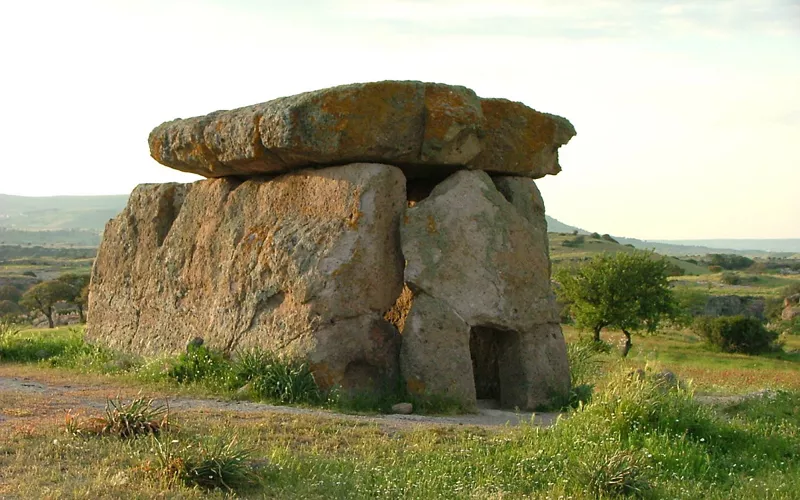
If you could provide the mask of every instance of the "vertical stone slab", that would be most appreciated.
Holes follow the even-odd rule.
[[[210,346],[227,352],[256,347],[306,359],[319,367],[321,384],[332,385],[362,380],[372,371],[377,378],[397,376],[398,334],[383,317],[403,288],[403,266],[398,229],[406,203],[405,178],[398,168],[377,164],[355,164],[332,168],[300,171],[269,179],[252,179],[242,182],[227,178],[202,181],[189,185],[147,185],[136,188],[125,210],[107,225],[94,267],[89,299],[91,313],[87,328],[88,335],[118,349],[144,354],[176,353],[184,349],[187,339],[199,336]]]
[[[425,314],[417,313],[413,336],[432,342],[442,334],[434,319],[445,313],[433,310],[435,303],[443,310],[450,310],[470,328],[481,332],[493,331],[497,341],[495,356],[500,388],[498,397],[504,406],[531,410],[566,395],[569,389],[569,374],[563,337],[540,334],[559,329],[555,299],[550,286],[550,266],[547,250],[546,228],[542,227],[543,207],[532,183],[526,185],[510,179],[500,181],[511,201],[504,196],[484,171],[459,171],[435,187],[429,196],[407,210],[401,230],[402,250],[406,260],[405,279],[415,298],[403,332],[405,341],[418,296],[437,300],[426,305]],[[424,350],[422,342],[415,341],[402,348],[405,358],[417,358],[417,366],[435,368],[438,359],[434,353]],[[473,367],[471,357],[483,358],[487,353],[459,349],[451,354],[462,358],[453,362]],[[464,370],[457,385],[475,387],[472,370]],[[461,390],[466,405],[472,405],[469,391]],[[439,376],[433,372],[417,377],[426,380]],[[479,363],[491,364],[485,359]]]
[[[400,366],[409,393],[420,395],[437,395],[456,400],[467,410],[475,409],[476,395],[469,347],[470,333],[469,326],[445,303],[422,292],[414,297],[413,304],[405,320],[400,358]]]

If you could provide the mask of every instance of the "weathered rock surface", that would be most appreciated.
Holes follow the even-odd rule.
[[[800,294],[794,294],[784,299],[784,308],[782,311],[781,317],[783,320],[790,321],[796,317],[800,316]]]
[[[409,177],[444,176],[459,168],[481,169],[492,172],[536,178],[559,172],[557,149],[576,134],[567,119],[533,110],[522,104],[502,99],[481,99],[471,90],[464,87],[418,82],[386,81],[347,85],[300,94],[230,111],[218,111],[205,116],[169,121],[155,128],[148,139],[153,159],[169,167],[210,177],[270,174],[316,165],[333,165],[357,162],[378,162],[399,165]]]
[[[765,301],[763,298],[749,296],[727,295],[725,296],[709,296],[704,307],[703,315],[712,317],[744,315],[764,319]]]
[[[118,349],[147,354],[181,352],[190,338],[203,337],[206,345],[229,352],[254,346],[309,360],[318,382],[324,387],[340,384],[347,389],[375,385],[396,378],[399,338],[394,327],[382,318],[403,289],[403,259],[399,249],[399,226],[405,205],[405,179],[398,168],[374,164],[356,164],[333,168],[299,171],[269,180],[252,179],[242,183],[228,178],[201,181],[190,185],[141,185],[134,191],[125,210],[107,225],[93,270],[88,335]]]
[[[443,392],[457,398],[467,407],[474,407],[476,398],[498,398],[502,406],[530,409],[546,404],[555,396],[565,396],[570,386],[565,344],[560,329],[556,305],[550,286],[550,274],[543,206],[538,191],[530,180],[498,179],[503,195],[485,172],[461,170],[435,187],[429,196],[407,210],[401,232],[403,254],[406,260],[405,279],[414,296],[405,324],[401,354],[401,367],[411,392]],[[451,374],[460,372],[470,374],[457,380]]]

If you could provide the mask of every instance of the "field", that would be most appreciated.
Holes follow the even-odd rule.
[[[574,392],[573,404],[553,413],[460,416],[445,402],[414,401],[416,414],[406,418],[385,414],[399,395],[348,401],[308,391],[307,373],[280,368],[290,393],[243,392],[244,380],[233,385],[231,362],[213,356],[143,359],[112,352],[85,342],[81,327],[21,331],[0,337],[0,498],[227,498],[528,498],[800,498],[800,335],[783,335],[783,350],[752,357],[711,350],[691,329],[664,328],[655,336],[633,336],[633,349],[625,360],[618,355],[621,333],[603,331],[603,339],[613,347],[607,354],[587,350],[581,332],[566,324],[562,327],[571,351]],[[89,273],[95,249],[0,246],[0,283],[27,285],[68,272]],[[737,271],[743,283],[731,286],[703,266],[670,257],[686,274],[670,278],[675,289],[714,295],[745,295],[776,299],[800,281],[800,276]],[[630,247],[587,235],[582,243],[570,247],[571,234],[550,234],[553,267],[574,264],[602,252],[634,251]],[[125,406],[142,398],[138,408],[128,411]]]
[[[800,337],[789,337],[783,352],[755,357],[709,351],[690,331],[668,331],[653,337],[634,337],[634,348],[626,361],[611,352],[572,367],[597,386],[591,403],[567,412],[553,425],[484,426],[454,425],[449,421],[410,422],[373,417],[343,416],[311,409],[290,413],[221,406],[217,399],[232,396],[206,387],[138,376],[125,364],[113,363],[99,351],[84,348],[79,330],[63,328],[52,331],[27,331],[4,339],[0,357],[0,390],[0,497],[39,498],[216,498],[234,493],[251,498],[608,498],[625,495],[648,498],[799,498],[800,482]],[[95,422],[89,418],[102,416],[105,397],[129,400],[139,397],[172,399],[168,425],[156,434],[128,438],[77,432],[69,419]],[[183,474],[187,463],[197,467],[212,457],[216,465],[204,470],[214,478],[218,470],[228,482],[211,489]],[[658,374],[669,369],[681,380],[681,387],[671,389]],[[207,405],[180,406],[179,400],[208,396]],[[565,326],[567,341],[577,346],[581,333]],[[631,377],[632,370],[645,367],[645,377]],[[604,339],[613,343],[619,339],[613,332]]]

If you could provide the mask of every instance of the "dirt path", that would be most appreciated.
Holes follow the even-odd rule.
[[[208,411],[251,413],[267,412],[303,415],[377,423],[386,426],[432,425],[439,426],[501,426],[532,422],[537,425],[545,426],[552,425],[558,417],[559,413],[542,413],[516,412],[484,408],[479,409],[478,413],[452,416],[400,415],[372,415],[368,416],[341,414],[325,410],[301,408],[231,400],[195,398],[154,393],[153,398],[158,404],[168,405],[171,410]],[[108,397],[134,398],[137,394],[136,388],[118,387],[106,382],[91,385],[72,383],[57,384],[48,376],[0,376],[0,401],[13,410],[9,412],[0,407],[0,425],[5,421],[13,418],[30,416],[32,411],[49,413],[72,411],[95,411],[104,409]]]

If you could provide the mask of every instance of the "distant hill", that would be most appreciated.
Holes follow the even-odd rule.
[[[66,196],[44,197],[28,197],[0,194],[0,228],[29,231],[86,230],[98,232],[102,232],[107,221],[117,215],[126,206],[128,195],[96,196]]]
[[[589,234],[589,232],[579,228],[565,224],[547,215],[546,217],[548,232],[553,233],[572,233],[577,230],[579,234]]]
[[[682,256],[695,255],[703,255],[715,253],[736,254],[752,257],[766,257],[770,256],[781,257],[790,257],[794,253],[800,250],[770,251],[764,248],[769,248],[769,244],[761,245],[755,243],[761,241],[767,242],[774,241],[785,242],[791,249],[791,241],[800,246],[800,240],[740,240],[753,242],[750,249],[738,248],[725,246],[725,242],[737,240],[681,240],[687,242],[694,241],[701,242],[706,245],[694,244],[683,244],[667,241],[651,241],[620,237],[614,238],[622,244],[629,244],[641,249],[651,249],[666,255]],[[773,248],[781,248],[779,245]]]
[[[794,253],[800,252],[800,239],[701,239],[699,240],[656,240],[654,242],[674,245],[689,246],[709,247],[713,249],[728,249],[745,252],[771,252]]]
[[[0,194],[0,244],[13,245],[78,246],[99,246],[101,234],[108,220],[116,216],[126,205],[129,195],[28,197]],[[784,256],[800,253],[800,239],[772,240],[666,240],[648,241],[614,236],[620,244],[643,249],[652,249],[661,254],[677,256],[694,255],[704,255],[710,253],[733,253],[762,257],[776,254],[767,252],[788,252]],[[566,224],[547,215],[548,232],[590,234],[587,230]]]

